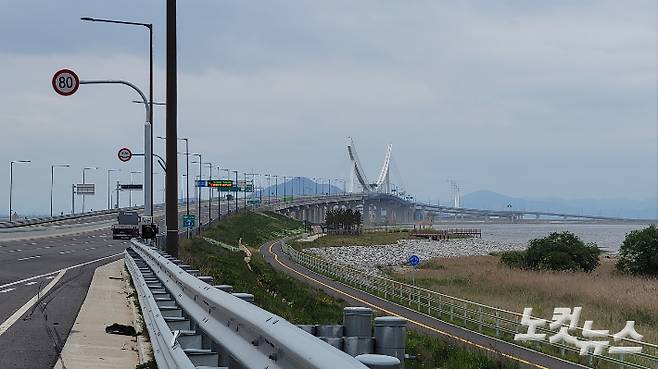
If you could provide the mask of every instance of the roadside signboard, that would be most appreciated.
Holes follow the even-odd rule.
[[[231,180],[207,180],[206,183],[207,183],[207,187],[218,188],[229,188],[233,187],[233,183],[235,183]]]
[[[95,184],[76,184],[75,189],[76,190],[76,194],[81,195],[95,195]]]
[[[79,89],[80,81],[76,73],[69,69],[61,69],[54,74],[52,80],[52,85],[56,93],[63,96],[69,96],[73,94]]]
[[[133,190],[139,191],[143,190],[143,185],[141,184],[120,184],[119,186],[120,190],[124,190],[135,191]]]
[[[184,227],[189,228],[194,228],[195,226],[195,215],[190,215],[192,214],[188,215],[183,215],[183,223]]]
[[[253,192],[254,188],[253,181],[238,180],[236,187],[236,182],[232,180],[195,180],[195,186],[200,188],[203,187],[217,188],[222,192]]]
[[[409,257],[408,261],[410,265],[414,267],[420,264],[421,260],[419,256],[415,255],[413,255]]]
[[[126,148],[121,148],[118,152],[118,156],[119,160],[123,162],[127,162],[131,159],[133,155],[130,149]]]

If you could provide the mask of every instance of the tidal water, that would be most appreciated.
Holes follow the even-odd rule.
[[[559,223],[537,224],[498,224],[476,223],[457,223],[444,223],[433,226],[438,229],[451,228],[480,228],[482,232],[482,237],[488,239],[517,244],[526,244],[529,240],[546,236],[553,232],[569,231],[577,235],[586,243],[593,242],[605,251],[612,252],[618,251],[627,233],[631,231],[645,228],[649,224],[571,224]]]

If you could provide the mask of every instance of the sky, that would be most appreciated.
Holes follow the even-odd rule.
[[[350,179],[346,137],[352,137],[369,178],[376,178],[388,143],[393,143],[393,180],[422,200],[449,202],[448,178],[458,182],[464,193],[486,189],[512,196],[647,199],[657,197],[658,8],[655,0],[538,1],[340,0],[325,2],[298,0],[267,1],[197,0],[178,3],[179,135],[190,138],[190,151],[201,153],[212,165],[249,172],[296,176]],[[97,195],[86,199],[88,210],[107,207],[107,169],[121,169],[118,180],[129,183],[129,172],[142,170],[142,160],[120,163],[115,154],[123,146],[142,153],[144,106],[130,102],[138,96],[124,86],[84,85],[70,98],[55,94],[51,86],[52,73],[61,68],[73,68],[82,79],[124,79],[148,90],[148,35],[145,28],[83,22],[78,19],[85,16],[154,23],[155,101],[165,100],[165,1],[0,0],[0,67],[4,88],[0,89],[0,125],[3,136],[0,162],[6,165],[0,187],[2,209],[8,209],[10,160],[32,160],[31,164],[14,165],[13,207],[19,214],[48,213],[51,164],[68,164],[72,167],[55,169],[54,212],[71,211],[71,183],[80,182],[83,166],[99,167],[87,172],[87,181],[97,183]],[[154,135],[164,135],[164,107],[155,108]],[[154,199],[162,199],[162,170],[156,176]],[[164,153],[164,143],[156,139],[155,152]]]

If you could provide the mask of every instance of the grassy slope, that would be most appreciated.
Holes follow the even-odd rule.
[[[220,247],[210,245],[201,239],[196,239],[182,241],[180,257],[200,269],[205,274],[213,276],[218,283],[233,285],[235,290],[248,292],[253,294],[258,305],[296,324],[333,324],[342,322],[342,308],[346,305],[344,301],[333,298],[323,292],[309,287],[273,269],[259,254],[255,254],[251,261],[252,271],[247,268],[241,253],[234,253]],[[459,346],[431,337],[408,331],[407,338],[407,353],[418,356],[416,361],[410,361],[406,364],[407,369],[426,368],[464,369],[471,368],[517,368],[515,364],[495,360],[478,351],[472,352]],[[235,216],[224,221],[217,227],[208,231],[205,235],[230,244],[237,244],[238,238],[242,237],[243,241],[254,247],[271,239],[277,238],[298,228],[299,223],[283,217],[270,214],[263,215],[252,213],[246,213]]]

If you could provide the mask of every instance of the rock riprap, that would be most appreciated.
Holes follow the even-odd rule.
[[[399,241],[395,244],[391,245],[363,246],[355,246],[312,248],[306,249],[306,251],[331,260],[366,270],[375,270],[379,267],[394,266],[405,264],[411,255],[417,255],[423,260],[439,257],[452,257],[486,255],[495,252],[525,249],[525,245],[509,243],[484,239],[458,239],[437,241],[408,239]]]

